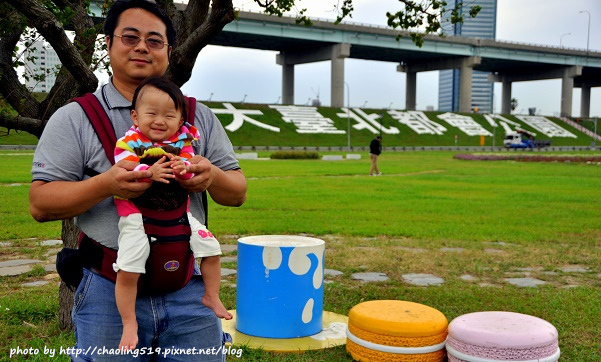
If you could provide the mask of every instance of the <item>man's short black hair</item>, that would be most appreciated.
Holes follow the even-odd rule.
[[[174,103],[176,110],[181,111],[184,121],[187,121],[187,101],[180,88],[174,83],[163,76],[153,76],[143,80],[136,89],[133,96],[131,109],[135,109],[137,103],[145,87],[153,87],[167,93]]]
[[[170,46],[174,46],[176,42],[176,33],[174,25],[168,15],[160,8],[156,4],[146,0],[117,0],[110,8],[107,14],[104,25],[104,32],[106,36],[110,37],[111,43],[111,47],[115,29],[117,26],[120,15],[128,9],[139,8],[149,12],[161,19],[166,27],[167,42]]]

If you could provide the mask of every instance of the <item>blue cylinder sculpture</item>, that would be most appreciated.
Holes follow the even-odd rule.
[[[239,238],[238,242],[236,322],[236,330],[252,336],[271,338],[292,338],[309,336],[320,332],[322,328],[324,259],[325,245],[324,241],[316,238],[294,236],[266,235]]]

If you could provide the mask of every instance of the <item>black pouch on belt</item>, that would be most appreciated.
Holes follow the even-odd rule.
[[[64,248],[57,254],[56,263],[56,268],[59,275],[63,282],[72,289],[77,288],[83,277],[83,260],[78,249],[68,248]]]

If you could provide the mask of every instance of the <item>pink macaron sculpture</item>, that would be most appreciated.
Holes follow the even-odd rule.
[[[559,360],[560,352],[558,345],[558,333],[555,327],[545,320],[532,316],[518,313],[498,311],[488,311],[465,314],[453,319],[449,325],[446,345],[448,361],[453,362],[494,362],[505,361],[526,362],[553,362]]]

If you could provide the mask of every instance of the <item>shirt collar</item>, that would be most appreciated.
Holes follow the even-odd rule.
[[[109,110],[111,110],[114,108],[131,108],[131,102],[124,97],[116,88],[113,84],[111,77],[109,82],[102,86],[101,90],[103,99],[105,102]]]

